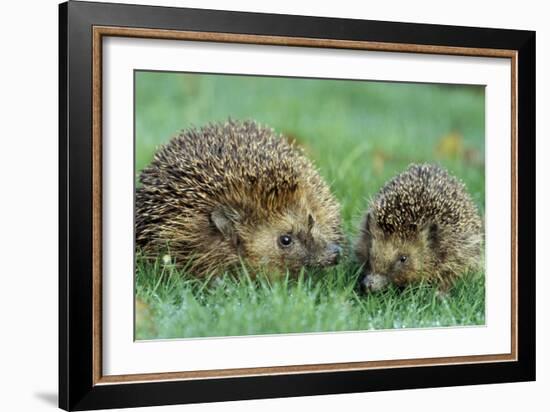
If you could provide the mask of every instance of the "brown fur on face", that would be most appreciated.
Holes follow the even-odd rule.
[[[297,272],[303,267],[321,267],[333,265],[337,262],[341,253],[340,239],[334,237],[334,233],[326,228],[326,222],[321,221],[317,222],[309,212],[303,211],[289,211],[275,216],[258,227],[246,226],[241,234],[243,239],[247,239],[243,245],[242,255],[253,267],[276,267],[282,269],[288,269],[292,272]],[[283,244],[283,236],[290,244]],[[317,218],[324,218],[321,213]]]
[[[362,224],[362,229],[355,247],[356,256],[364,267],[364,275],[361,280],[361,285],[364,290],[371,291],[381,290],[391,283],[402,286],[423,280],[438,283],[442,289],[448,288],[455,278],[480,266],[482,237],[481,232],[481,220],[473,203],[463,184],[441,168],[431,165],[413,165],[409,169],[388,182],[374,198]]]
[[[304,267],[321,267],[337,263],[343,239],[341,228],[339,206],[325,183],[309,160],[299,150],[271,130],[252,122],[229,121],[223,124],[211,124],[199,130],[188,130],[173,139],[157,152],[151,165],[142,172],[136,196],[136,242],[146,256],[154,257],[166,250],[176,261],[198,275],[217,273],[245,264],[252,267],[297,271]]]

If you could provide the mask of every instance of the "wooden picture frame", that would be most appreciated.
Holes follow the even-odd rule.
[[[311,395],[535,380],[535,32],[523,31],[279,15],[82,2],[71,2],[60,4],[59,49],[60,125],[59,162],[60,212],[59,284],[59,406],[67,410],[79,410]],[[340,49],[387,51],[402,53],[491,57],[510,59],[512,69],[510,118],[512,135],[511,180],[512,187],[510,224],[512,229],[511,256],[511,353],[505,354],[266,367],[108,376],[102,374],[102,182],[109,177],[102,174],[102,40],[108,36]]]

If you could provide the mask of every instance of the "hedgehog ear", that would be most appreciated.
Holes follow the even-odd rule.
[[[310,232],[314,225],[315,221],[312,215],[310,214],[308,214],[308,232]]]
[[[212,222],[218,231],[227,239],[234,239],[236,235],[235,230],[235,224],[238,220],[238,214],[232,210],[222,207],[218,207],[211,212],[210,218]]]
[[[363,229],[365,233],[369,234],[373,234],[373,229],[374,229],[373,225],[373,221],[372,212],[370,211],[368,211],[364,223],[364,227]]]
[[[422,226],[421,231],[422,237],[429,243],[433,245],[437,243],[439,238],[439,228],[437,224],[438,223],[431,222],[427,222]]]

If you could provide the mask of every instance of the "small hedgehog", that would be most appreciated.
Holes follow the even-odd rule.
[[[336,264],[341,254],[343,240],[339,205],[312,163],[292,144],[269,128],[263,127],[252,121],[241,122],[230,120],[225,123],[210,124],[200,129],[185,130],[157,151],[151,164],[142,171],[136,195],[136,243],[146,257],[156,257],[163,253],[169,254],[170,258],[196,275],[218,274],[244,264],[253,268],[268,268],[280,273],[286,269],[294,273],[305,267],[321,267]]]
[[[482,224],[479,214],[463,183],[438,166],[425,164],[410,166],[407,170],[390,180],[374,197],[362,223],[360,234],[355,246],[355,252],[358,259],[363,265],[364,275],[360,280],[360,287],[365,291],[379,291],[391,283],[401,286],[422,280],[437,284],[441,292],[446,292],[456,278],[468,271],[477,269],[481,264]]]

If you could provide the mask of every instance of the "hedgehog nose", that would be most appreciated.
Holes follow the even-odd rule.
[[[359,287],[361,292],[366,293],[374,292],[382,290],[389,284],[389,280],[387,276],[372,273],[368,273],[360,280]]]
[[[359,284],[359,290],[364,294],[368,294],[371,290],[372,285],[373,285],[371,276],[365,275],[360,279]]]
[[[359,280],[358,284],[358,288],[361,293],[366,294],[368,293],[369,289],[368,283],[367,280],[367,276],[364,276]]]
[[[330,253],[330,258],[331,264],[337,264],[339,260],[342,253],[342,249],[341,246],[335,243],[331,243],[333,244],[329,244],[328,249],[329,255]]]

